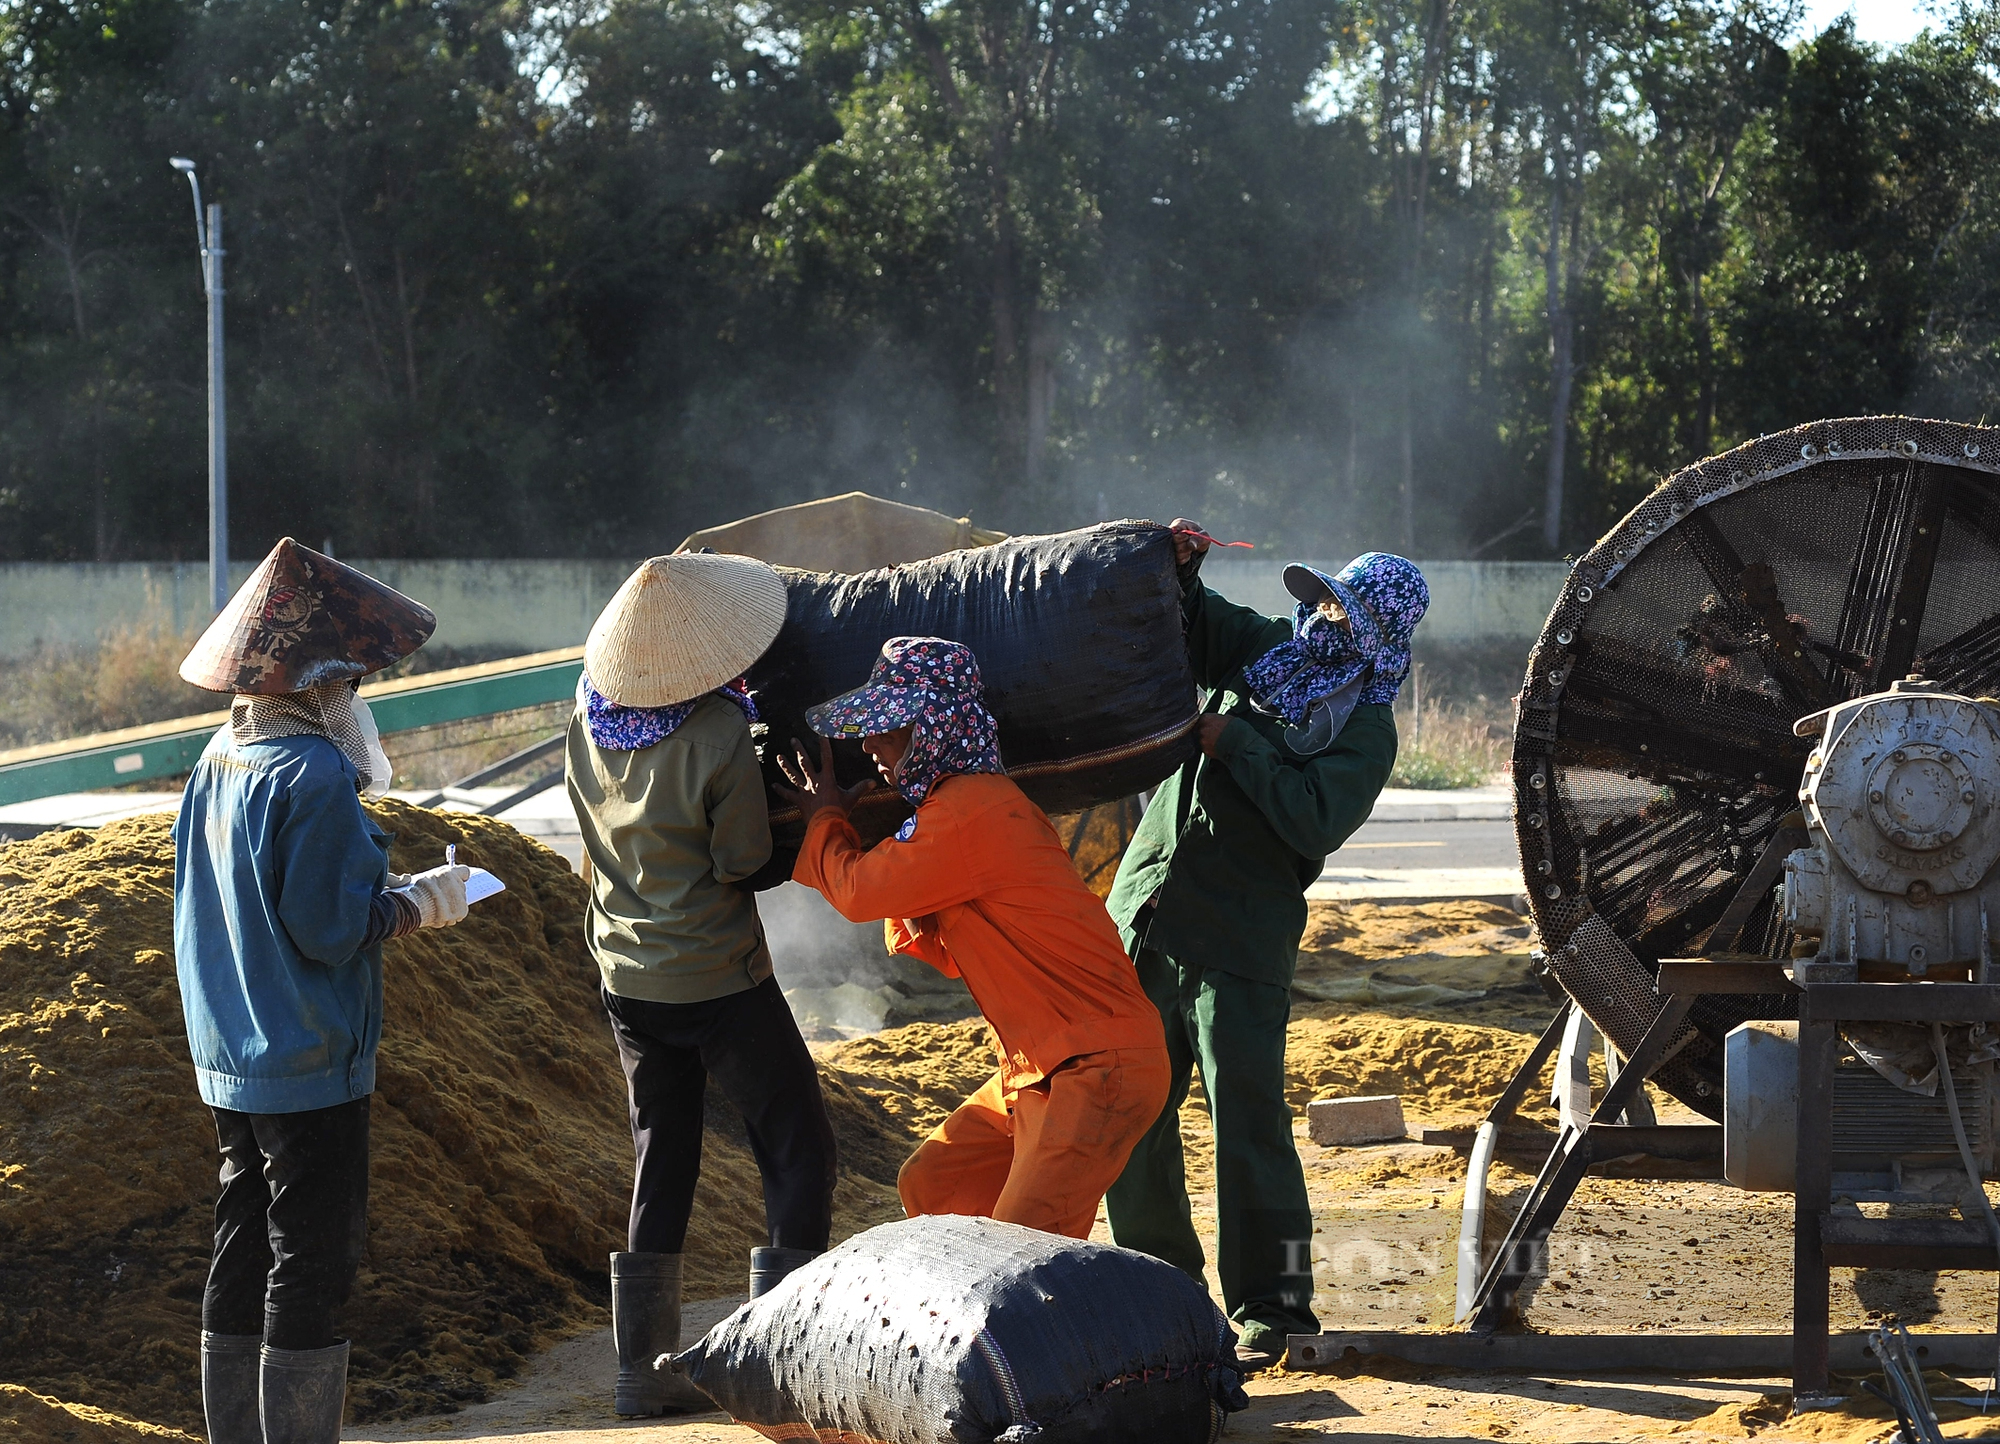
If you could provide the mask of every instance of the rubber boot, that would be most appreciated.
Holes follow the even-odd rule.
[[[751,1250],[749,1294],[752,1299],[760,1297],[774,1289],[785,1277],[820,1256],[822,1251],[779,1247],[758,1247]]]
[[[614,1390],[614,1410],[620,1417],[645,1417],[677,1412],[714,1410],[714,1404],[681,1375],[657,1365],[679,1349],[680,1333],[682,1255],[617,1251],[610,1255],[613,1323],[619,1368]]]
[[[208,1444],[264,1444],[259,1414],[259,1390],[261,1335],[227,1335],[201,1331],[201,1383]]]
[[[327,1348],[311,1350],[281,1350],[266,1345],[261,1348],[259,1406],[264,1444],[338,1444],[343,1414],[350,1345],[346,1340]]]

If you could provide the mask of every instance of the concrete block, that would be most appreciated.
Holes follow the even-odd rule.
[[[1322,1145],[1346,1145],[1404,1138],[1407,1132],[1399,1094],[1374,1096],[1315,1100],[1309,1103],[1307,1110],[1308,1131],[1313,1142]]]

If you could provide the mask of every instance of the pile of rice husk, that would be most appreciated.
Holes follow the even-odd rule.
[[[1530,969],[1531,924],[1513,911],[1489,902],[1459,900],[1413,905],[1311,903],[1292,990],[1298,1004],[1335,1003],[1351,1008],[1383,1008],[1507,1028],[1538,1030],[1552,1006]]]
[[[403,872],[438,865],[448,842],[508,883],[456,928],[421,932],[387,946],[386,1022],[375,1098],[368,1242],[362,1272],[339,1329],[354,1340],[350,1412],[359,1419],[438,1411],[485,1397],[544,1343],[608,1321],[607,1253],[623,1247],[632,1170],[623,1084],[583,937],[583,885],[561,858],[501,823],[385,802],[374,809]],[[172,845],[167,816],[147,816],[87,831],[61,831],[0,848],[0,1379],[60,1399],[199,1431],[198,1333],[218,1164],[212,1118],[195,1093],[172,954]],[[750,1247],[763,1243],[761,1186],[735,1113],[710,1089],[710,1129],[686,1266],[690,1297],[742,1292]],[[825,1079],[842,1157],[835,1228],[843,1235],[901,1215],[892,1186],[910,1136],[843,1077]]]
[[[1340,1016],[1317,1015],[1293,1019],[1287,1046],[1287,1097],[1299,1110],[1315,1098],[1400,1094],[1407,1109],[1431,1118],[1483,1111],[1528,1055],[1534,1041],[1525,1034],[1487,1027],[1361,1012]]]
[[[1312,1099],[1399,1093],[1407,1111],[1427,1121],[1460,1120],[1482,1113],[1524,1059],[1555,1006],[1530,971],[1531,922],[1509,908],[1475,899],[1408,905],[1311,902],[1294,981],[1295,1008],[1288,1041],[1288,1096],[1299,1109]],[[1545,1089],[1531,1092],[1518,1112],[1522,1121],[1545,1122],[1553,1117]]]
[[[149,1444],[195,1444],[199,1436],[182,1431],[148,1423],[87,1406],[65,1403],[15,1385],[0,1384],[0,1437],[18,1444]]]
[[[920,1140],[997,1070],[991,1031],[981,1018],[945,1024],[913,1024],[845,1042],[824,1050],[820,1056],[886,1117],[895,1121],[912,1140]]]

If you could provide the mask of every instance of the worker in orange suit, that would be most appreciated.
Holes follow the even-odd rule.
[[[823,737],[859,738],[881,774],[916,810],[894,836],[864,850],[847,812],[871,781],[842,790],[834,778],[831,743],[822,739],[817,769],[800,746],[796,766],[784,765],[808,824],[793,878],[822,892],[837,910],[852,921],[885,920],[887,946],[963,979],[998,1038],[1000,1069],[924,1141],[899,1172],[899,1190],[906,1213],[983,1215],[1077,1238],[1088,1237],[1104,1194],[1166,1102],[1169,1076],[1163,1029],[1102,902],[1083,884],[1048,819],[1005,774],[972,650],[944,639],[900,637],[886,642],[866,685],[808,711],[808,724]]]

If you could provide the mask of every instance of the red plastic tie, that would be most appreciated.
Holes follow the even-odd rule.
[[[1200,530],[1192,528],[1178,528],[1173,530],[1175,535],[1187,536],[1214,546],[1254,549],[1254,543],[1245,540],[1221,541]]]

